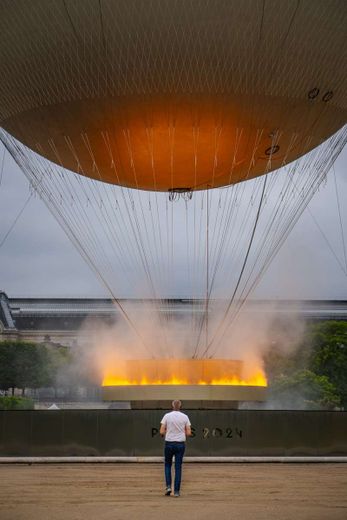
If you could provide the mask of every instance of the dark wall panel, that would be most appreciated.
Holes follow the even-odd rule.
[[[32,455],[31,450],[32,428],[32,411],[20,411],[20,413],[14,412],[1,412],[3,433],[2,438],[1,451],[4,455],[13,456],[21,456]]]
[[[107,456],[132,456],[134,453],[134,412],[130,411],[115,411],[116,413],[107,410],[96,412],[98,419],[98,451],[100,455]]]
[[[32,413],[31,448],[31,455],[34,456],[57,456],[62,454],[62,446],[64,442],[63,435],[63,430],[64,414],[59,414],[51,413],[54,411],[40,411],[40,413]]]
[[[164,411],[156,410],[54,410],[50,411],[0,411],[0,456],[141,456],[162,455],[163,441],[159,434],[159,425]],[[194,436],[188,441],[186,454],[192,456],[270,456],[303,455],[312,456],[347,455],[347,412],[293,411],[192,410],[187,412],[191,420]]]
[[[62,446],[64,453],[68,456],[95,456],[99,455],[99,417],[94,411],[76,410],[72,410],[63,414],[63,439]]]

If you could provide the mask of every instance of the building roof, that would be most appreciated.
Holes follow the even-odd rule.
[[[62,326],[66,326],[68,320],[73,329],[74,323],[78,326],[83,320],[89,318],[112,319],[116,320],[120,314],[116,304],[110,299],[100,298],[32,298],[8,297],[4,292],[0,292],[0,319],[5,329],[16,327],[20,330],[24,328],[39,327],[38,323],[49,319],[50,327],[58,329]],[[272,314],[276,318],[297,317],[310,320],[347,320],[347,300],[306,300],[302,301],[292,300],[250,300],[245,306],[243,312],[250,313]],[[205,300],[173,299],[163,300],[146,300],[145,304],[150,304],[159,312],[165,313],[169,311],[175,315],[183,315],[193,312],[205,312]],[[121,300],[123,305],[142,308],[144,304],[143,300],[128,299]]]

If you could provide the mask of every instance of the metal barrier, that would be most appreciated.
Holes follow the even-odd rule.
[[[53,457],[57,456],[74,457],[142,457],[162,455],[163,442],[159,434],[159,424],[164,412],[157,410],[54,410],[50,411],[0,411],[0,457]],[[187,412],[192,422],[194,436],[187,443],[187,457],[265,457],[310,456],[314,457],[347,456],[347,412],[313,411],[192,410]]]

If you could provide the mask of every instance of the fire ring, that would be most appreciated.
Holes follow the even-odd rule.
[[[106,373],[103,380],[103,401],[124,401],[148,403],[153,402],[167,402],[174,399],[180,399],[186,402],[211,402],[265,401],[267,382],[262,370],[258,368],[251,372],[248,377],[243,376],[244,369],[243,362],[238,360],[216,359],[197,360],[193,359],[152,359],[148,360],[125,360],[119,361],[110,369]]]

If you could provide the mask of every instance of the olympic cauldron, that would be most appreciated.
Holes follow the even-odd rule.
[[[266,379],[261,369],[254,370],[250,377],[243,378],[243,362],[239,360],[213,359],[149,359],[145,360],[128,360],[118,362],[116,367],[112,367],[106,371],[102,384],[104,401],[130,402],[133,409],[142,408],[168,408],[173,399],[181,399],[184,403],[185,408],[228,408],[233,409],[238,408],[239,402],[251,401],[250,402],[264,401],[266,397]]]

